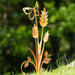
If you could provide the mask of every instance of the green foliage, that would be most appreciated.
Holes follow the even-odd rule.
[[[75,27],[75,13],[74,15],[75,11],[75,4],[70,4],[67,8],[66,6],[62,6],[58,9],[54,7],[52,8],[51,9],[50,3],[45,3],[45,4],[49,11],[48,10],[50,21],[49,19],[50,25],[51,30],[50,28],[51,35],[56,35],[60,37],[61,36],[63,35],[63,32],[68,30],[68,32],[75,32],[74,25]],[[49,6],[50,7],[47,6],[48,4]],[[54,34],[54,33],[55,33],[56,34]]]
[[[50,18],[49,23],[50,24],[49,29],[50,27],[50,32],[51,36],[54,36],[60,38],[59,40],[60,40],[59,44],[60,42],[59,50],[60,54],[63,54],[63,51],[65,54],[65,52],[70,50],[71,46],[71,42],[70,39],[73,38],[75,34],[75,13],[74,15],[75,11],[75,3],[71,3],[70,5],[66,6],[60,6],[59,9],[58,9],[54,7],[54,3],[52,2],[53,3],[48,3],[46,2],[44,3],[47,8],[49,17]],[[73,36],[73,37],[70,38],[69,35],[69,34]]]
[[[11,70],[15,71],[18,70],[19,72],[21,61],[21,57],[22,59],[24,58],[25,60],[27,55],[32,56],[28,50],[29,49],[25,49],[25,47],[29,46],[33,47],[32,39],[30,38],[33,38],[29,36],[31,36],[31,25],[28,24],[30,21],[27,19],[24,18],[28,16],[24,16],[26,15],[22,12],[22,9],[23,7],[33,5],[30,3],[34,1],[32,0],[33,1],[29,0],[28,1],[26,0],[12,0],[14,1],[10,0],[0,0],[0,73],[6,71],[4,70],[8,71],[12,71]]]
[[[20,65],[21,61],[21,58],[25,58],[26,60],[26,56],[29,56],[27,55],[32,56],[29,51],[29,50],[24,47],[30,46],[33,47],[32,42],[29,43],[29,42],[30,38],[28,37],[32,34],[31,33],[30,31],[32,30],[29,30],[25,27],[27,26],[19,26],[18,28],[14,29],[13,27],[9,28],[7,26],[3,26],[5,27],[1,29],[0,36],[0,40],[1,38],[0,43],[0,56],[1,54],[0,59],[1,63],[0,61],[0,67],[5,66],[2,68],[0,68],[0,72],[1,71],[3,70],[4,72],[4,67],[5,67],[7,72],[9,68],[10,71],[10,68],[14,67],[13,68],[13,70],[16,71],[17,67],[16,69],[16,65],[19,69],[20,66],[17,65]],[[29,39],[29,40],[25,40],[28,39]],[[12,65],[13,63],[13,66]]]
[[[58,68],[55,69],[54,70],[50,69],[49,71],[48,70],[45,70],[43,69],[43,72],[40,75],[46,75],[47,74],[47,75],[74,75],[75,74],[75,71],[74,71],[75,70],[75,61],[73,60],[72,62],[66,65],[64,65],[64,63],[63,62],[61,62],[63,64],[63,66],[59,66],[59,64],[58,64]],[[16,75],[38,75],[38,73],[34,72],[33,73],[25,73],[23,72],[20,74],[19,73],[16,73]],[[8,72],[8,73],[4,73],[4,75],[8,75],[9,74],[9,75],[14,75],[14,72],[11,72],[12,73]],[[60,62],[60,61],[59,61]]]
[[[46,71],[41,74],[42,75],[47,75],[45,74],[50,75],[74,75],[75,74],[74,69],[75,71],[75,67],[71,68],[73,67],[67,68],[59,67],[59,68],[52,71],[53,72],[49,71],[50,72]],[[31,73],[33,74],[27,74],[30,75],[36,75],[36,73]]]
[[[1,37],[0,38],[1,38],[0,47],[2,47],[2,46],[4,47],[7,48],[9,46],[9,49],[10,49],[10,46],[13,52],[13,48],[15,52],[13,53],[16,54],[16,51],[18,51],[18,52],[21,51],[21,52],[25,50],[25,46],[28,46],[29,43],[27,43],[29,40],[24,40],[29,37],[30,34],[29,30],[27,30],[26,26],[20,26],[20,27],[18,27],[17,29],[15,29],[13,27],[9,28],[6,26],[4,27],[4,29],[1,29],[0,35],[1,34]],[[24,46],[24,44],[26,45]],[[26,31],[27,31],[27,32]],[[18,50],[19,50],[19,51]]]

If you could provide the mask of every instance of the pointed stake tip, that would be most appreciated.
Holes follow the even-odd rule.
[[[46,7],[44,7],[43,11],[46,11]]]
[[[38,1],[36,1],[35,6],[36,8],[38,5]]]

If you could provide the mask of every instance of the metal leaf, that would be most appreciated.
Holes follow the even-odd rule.
[[[47,57],[48,56],[48,52],[46,51],[45,50],[44,56]]]
[[[26,47],[26,48],[30,50],[33,56],[35,61],[36,61],[36,58],[34,53],[30,48]]]
[[[31,59],[28,55],[28,61],[31,61]]]
[[[44,58],[43,63],[48,64],[51,59],[49,58]]]
[[[28,67],[29,63],[30,62],[26,62],[24,65],[24,68]]]

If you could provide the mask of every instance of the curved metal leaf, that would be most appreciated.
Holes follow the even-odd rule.
[[[30,48],[26,47],[26,48],[30,50],[34,58],[34,59],[36,63],[36,58],[34,53]]]
[[[24,65],[24,68],[28,67],[29,63],[30,62],[26,62]]]
[[[51,59],[49,58],[44,58],[43,63],[48,64]]]

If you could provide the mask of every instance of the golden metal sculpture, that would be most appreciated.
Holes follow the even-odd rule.
[[[22,68],[24,64],[24,68],[28,67],[30,61],[30,63],[32,63],[34,66],[36,70],[36,72],[42,72],[42,67],[45,62],[45,64],[48,64],[51,59],[48,57],[52,55],[49,55],[47,51],[45,51],[45,53],[44,52],[45,43],[48,41],[48,38],[49,38],[49,31],[46,32],[45,35],[43,36],[43,31],[45,26],[46,27],[48,23],[48,18],[47,19],[48,16],[47,13],[49,13],[46,11],[46,8],[44,7],[43,11],[41,11],[41,17],[40,17],[40,20],[39,23],[40,23],[40,25],[42,27],[41,38],[39,43],[39,35],[38,35],[38,24],[37,24],[37,16],[39,16],[40,15],[38,9],[40,7],[38,6],[38,1],[36,1],[35,6],[33,8],[30,8],[30,7],[25,7],[23,8],[24,13],[27,14],[30,20],[32,20],[35,19],[34,27],[32,27],[32,36],[35,39],[36,54],[34,54],[33,50],[30,49],[30,48],[26,47],[27,49],[29,49],[31,52],[34,58],[35,62],[32,61],[31,58],[28,56],[28,60],[23,62],[23,63],[21,64],[21,72],[23,72]],[[34,13],[33,17],[30,16],[32,14],[32,10]],[[44,53],[44,56],[45,56],[44,59],[42,61],[43,53]],[[28,10],[29,12],[26,12]],[[43,42],[43,44],[42,43]],[[43,45],[43,46],[42,46]]]

